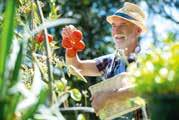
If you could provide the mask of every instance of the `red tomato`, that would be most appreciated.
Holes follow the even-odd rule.
[[[72,46],[71,42],[68,37],[66,37],[62,39],[62,47],[65,48],[71,48]]]
[[[35,39],[39,44],[43,42],[44,38],[42,34],[43,33],[38,33],[35,38]]]
[[[53,41],[53,36],[50,34],[48,34],[48,39],[49,43]]]
[[[73,42],[75,42],[75,43],[80,41],[81,39],[82,41],[82,32],[80,30],[76,30],[72,32],[71,37]]]
[[[70,57],[75,57],[77,53],[77,51],[73,48],[67,48],[66,53],[67,51],[67,56]]]
[[[85,47],[85,45],[83,41],[82,40],[80,41],[76,43],[75,42],[74,48],[79,51],[82,51]]]
[[[43,33],[38,33],[35,38],[36,40],[39,44],[43,42],[45,39],[45,37]],[[48,39],[49,43],[53,41],[53,36],[50,34],[46,35],[48,36]]]

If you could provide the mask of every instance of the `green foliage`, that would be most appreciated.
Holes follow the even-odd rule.
[[[18,119],[18,115],[19,111],[17,109],[24,99],[23,98],[27,91],[26,87],[22,90],[21,91],[22,86],[20,87],[21,82],[20,84],[19,78],[20,74],[20,70],[24,54],[24,42],[22,42],[19,38],[19,42],[17,39],[17,36],[13,36],[15,32],[14,31],[15,29],[16,1],[12,0],[8,0],[5,5],[7,6],[5,10],[5,15],[4,13],[3,20],[2,25],[3,25],[1,33],[0,48],[1,46],[0,57],[1,61],[0,62],[0,91],[1,95],[0,100],[0,106],[1,104],[0,113],[1,111],[0,119],[5,120],[7,120]],[[30,110],[35,112],[36,111],[38,106],[45,100],[47,92],[47,90],[44,92],[38,91],[40,92],[39,97],[34,103],[36,103],[34,108],[33,110],[31,106],[28,110],[27,106],[26,109],[28,111],[25,115],[23,112],[19,114],[21,115],[19,116],[26,118],[26,119],[33,115],[35,113],[29,111]]]
[[[85,116],[83,114],[79,114],[77,118],[77,120],[86,120]]]
[[[34,20],[37,20],[33,24],[37,25],[40,24],[37,16],[35,18],[31,18],[27,17],[33,12],[36,16],[37,14],[37,8],[36,4],[26,1],[20,0],[16,7],[16,1],[13,0],[3,4],[6,6],[3,18],[2,25],[0,45],[1,49],[0,54],[0,91],[1,95],[0,100],[0,113],[1,111],[0,119],[4,120],[21,119],[25,120],[36,117],[37,111],[39,112],[41,117],[45,115],[45,113],[40,112],[41,107],[38,107],[43,104],[49,112],[54,111],[54,108],[59,112],[52,113],[49,117],[55,117],[59,119],[64,119],[58,109],[60,105],[68,99],[70,94],[74,101],[81,101],[82,96],[78,89],[74,88],[71,89],[71,87],[67,85],[67,81],[65,77],[64,69],[68,67],[63,60],[57,57],[54,53],[51,60],[53,63],[53,68],[61,73],[53,73],[56,82],[52,82],[53,91],[51,91],[53,95],[53,101],[46,99],[49,94],[49,86],[45,83],[49,82],[48,74],[49,72],[46,65],[45,61],[47,57],[43,55],[44,53],[44,49],[43,44],[38,45],[38,44],[32,36],[31,32],[28,31],[35,28],[29,28],[29,21],[30,23]],[[50,45],[52,53],[56,48],[56,42],[54,41]],[[53,109],[48,108],[44,103],[48,103],[53,102],[55,103],[51,106]],[[17,22],[15,27],[15,18],[17,18]],[[30,7],[34,7],[33,11],[31,11]],[[55,18],[55,11],[52,11]],[[64,98],[63,95],[68,95],[68,96]],[[61,80],[57,80],[60,76]],[[57,103],[57,108],[52,106],[56,106]],[[23,49],[25,45],[26,49]],[[62,83],[61,85],[58,83]]]
[[[137,66],[134,64],[130,66],[129,71],[133,73],[135,77],[136,89],[137,92],[142,95],[157,94],[179,94],[179,76],[178,74],[179,70],[179,66],[178,62],[179,58],[179,43],[177,42],[171,42],[166,44],[165,43],[165,47],[159,48],[152,47],[151,49],[147,54],[139,56],[138,60],[139,64],[139,67],[135,67]],[[171,38],[171,34],[169,34],[169,36],[167,39]],[[174,41],[172,40],[171,40],[169,41]]]
[[[79,90],[77,89],[72,89],[70,92],[70,94],[73,100],[74,99],[76,101],[80,101],[82,96]]]
[[[23,120],[29,120],[27,119],[32,118],[38,108],[39,105],[43,103],[44,103],[49,91],[45,89],[41,91],[38,98],[38,102],[31,106],[24,112],[22,117],[20,118]]]
[[[51,118],[60,119],[65,119],[61,113],[59,109],[66,107],[75,107],[77,103],[75,102],[80,102],[82,99],[82,97],[86,99],[87,96],[81,94],[81,90],[71,83],[79,81],[84,82],[88,81],[72,66],[66,65],[63,59],[63,55],[56,56],[58,55],[54,52],[59,49],[58,41],[57,43],[56,39],[57,35],[53,35],[53,41],[49,43],[44,41],[40,44],[35,36],[40,32],[46,34],[43,30],[48,30],[48,34],[52,28],[48,29],[50,25],[54,27],[60,24],[64,24],[63,21],[58,20],[59,14],[57,11],[57,7],[54,1],[48,1],[47,4],[41,2],[37,0],[36,2],[21,0],[18,6],[18,13],[22,13],[16,16],[19,22],[17,25],[18,31],[23,30],[20,33],[20,35],[24,36],[26,45],[27,46],[24,52],[25,56],[24,57],[23,64],[21,68],[21,80],[24,84],[27,90],[30,94],[34,94],[32,98],[27,97],[26,99],[22,101],[18,107],[17,106],[17,110],[21,115],[20,119],[27,119],[31,118],[38,119],[53,119]],[[42,109],[49,111],[48,118],[46,118],[46,112],[42,111]],[[44,10],[46,4],[53,9]],[[31,101],[30,104],[22,104],[25,100]],[[48,92],[44,92],[44,88],[48,88]],[[75,116],[70,116],[75,119],[78,115],[73,115]],[[44,100],[47,95],[49,99]],[[43,10],[41,15],[39,11]],[[83,104],[84,107],[88,104]],[[49,75],[51,76],[51,81],[49,76]],[[50,67],[51,73],[49,70]],[[39,106],[40,104],[44,105]],[[47,104],[43,104],[44,102]],[[45,21],[45,23],[42,22]]]
[[[0,104],[2,107],[0,108],[1,116],[0,114],[0,119],[9,120],[10,120],[13,118],[15,109],[17,104],[18,98],[19,100],[19,96],[18,94],[12,95],[12,94],[10,95],[8,90],[12,86],[8,86],[11,81],[15,83],[16,83],[18,74],[13,74],[13,78],[11,80],[8,75],[11,75],[9,70],[6,67],[8,63],[9,54],[13,36],[14,23],[15,9],[15,1],[8,1],[7,4],[8,7],[5,10],[5,14],[3,25],[3,29],[1,32],[1,37],[2,35],[0,42],[0,49],[1,47],[0,56],[0,93],[1,95],[0,100]],[[17,63],[20,63],[22,56],[22,49],[18,52],[18,57],[16,60]],[[14,70],[19,68],[19,66],[17,65]],[[20,47],[22,48],[22,46]],[[13,80],[15,81],[12,81]],[[9,96],[6,96],[7,95]],[[9,109],[11,110],[8,110]]]
[[[0,48],[1,48],[0,53],[0,60],[1,58],[0,63],[0,89],[2,97],[6,94],[5,87],[4,89],[5,84],[6,84],[4,80],[5,74],[5,68],[7,61],[6,62],[9,52],[8,54],[12,41],[14,25],[15,8],[15,1],[8,1],[7,6],[8,6],[5,11],[4,17],[4,21],[7,21],[3,23],[3,29],[1,33]]]

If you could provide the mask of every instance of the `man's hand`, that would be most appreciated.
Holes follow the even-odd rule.
[[[67,49],[67,55],[68,57],[72,57],[76,56],[77,52],[82,51],[85,47],[85,45],[83,41],[81,40],[83,39],[82,32],[76,29],[74,26],[70,25],[68,27],[67,25],[64,29],[63,27],[62,34],[62,47]]]
[[[94,109],[96,113],[97,116],[98,114],[100,109],[103,109],[104,107],[117,102],[126,100],[132,97],[135,97],[136,95],[132,89],[133,88],[128,87],[130,88],[120,89],[118,89],[109,91],[99,92],[93,95],[92,98],[92,106]]]

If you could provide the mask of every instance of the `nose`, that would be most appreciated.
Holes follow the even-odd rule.
[[[116,35],[121,34],[123,33],[119,30],[116,30],[116,29],[112,31],[112,36],[114,37]]]
[[[118,34],[121,33],[123,32],[120,30],[123,30],[118,27],[112,27],[112,33],[116,34],[117,32]]]

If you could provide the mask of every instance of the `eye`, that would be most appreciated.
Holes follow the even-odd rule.
[[[128,26],[126,25],[128,24],[124,23],[120,25],[121,27]]]

